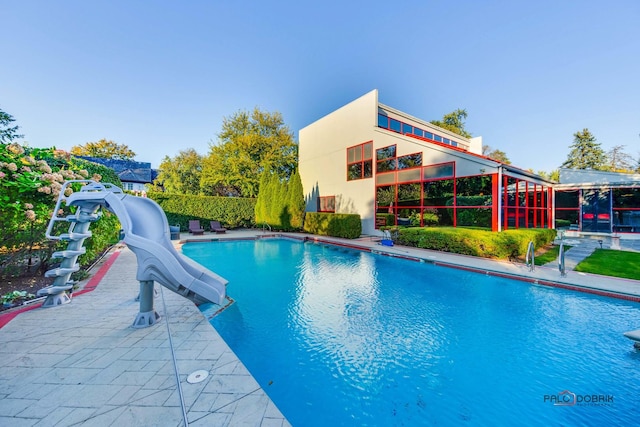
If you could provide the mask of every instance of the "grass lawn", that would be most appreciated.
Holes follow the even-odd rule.
[[[631,279],[640,280],[640,253],[605,249],[596,249],[593,254],[578,264],[574,270],[582,272]]]
[[[555,260],[558,258],[560,246],[558,245],[554,245],[544,248],[547,250],[543,253],[535,255],[535,265],[543,265],[547,263]],[[565,252],[572,247],[568,245],[564,245]]]

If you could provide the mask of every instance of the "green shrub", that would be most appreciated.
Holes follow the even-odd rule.
[[[536,248],[543,246],[552,242],[556,234],[555,230],[543,229],[525,229],[509,230],[497,233],[485,230],[464,228],[439,227],[437,228],[408,228],[399,230],[398,243],[403,245],[421,248],[474,256],[503,259],[522,256],[526,253],[529,241],[533,241]]]
[[[84,266],[90,264],[104,252],[109,247],[115,244],[119,241],[119,233],[121,225],[116,215],[113,214],[105,209],[102,209],[102,214],[99,220],[90,225],[90,229],[92,236],[84,241],[84,246],[86,250],[85,254],[81,255],[78,260],[79,264]]]
[[[256,199],[250,198],[210,196],[178,195],[159,192],[148,192],[147,196],[157,202],[163,209],[170,225],[179,225],[182,231],[188,230],[188,220],[198,219],[207,230],[210,220],[218,220],[225,228],[251,227],[255,225],[254,215]]]
[[[360,237],[362,230],[362,226],[360,216],[356,214],[341,214],[331,213],[309,212],[305,214],[304,231],[313,234],[354,239]]]
[[[427,227],[436,225],[440,222],[437,213],[429,211],[425,211],[422,215],[423,226]],[[409,222],[412,227],[420,227],[420,216],[419,212],[413,212],[409,217]]]
[[[569,220],[559,219],[556,219],[555,222],[556,229],[557,228],[569,227],[573,223]]]
[[[45,272],[49,268],[53,252],[65,248],[64,242],[46,239],[45,233],[60,191],[65,181],[84,179],[93,179],[121,186],[121,182],[112,170],[104,166],[71,157],[61,153],[52,148],[36,148],[24,147],[17,143],[0,144],[0,228],[3,232],[0,236],[0,276],[7,277],[34,273],[34,266]],[[94,246],[96,252],[101,252],[108,246],[98,247],[105,242],[111,240],[109,236],[101,236],[102,230],[99,226],[92,231],[94,242],[89,244]],[[78,190],[81,185],[74,185],[73,189]]]

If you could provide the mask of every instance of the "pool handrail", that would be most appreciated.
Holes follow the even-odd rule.
[[[527,251],[525,259],[526,266],[530,269],[528,270],[534,272],[535,268],[535,251],[534,242],[530,241],[528,245]]]
[[[560,243],[558,259],[558,266],[561,276],[562,277],[566,277],[565,255],[564,243],[562,240]]]

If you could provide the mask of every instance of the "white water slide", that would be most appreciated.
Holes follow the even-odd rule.
[[[53,255],[63,259],[61,266],[46,273],[47,276],[56,278],[53,285],[40,291],[40,295],[60,295],[71,287],[69,281],[71,273],[78,270],[77,257],[84,252],[83,241],[92,235],[89,229],[90,223],[100,218],[97,211],[101,208],[106,208],[117,216],[120,221],[124,235],[123,241],[136,254],[138,265],[136,278],[141,284],[141,313],[143,295],[142,284],[154,281],[198,304],[211,302],[222,305],[226,295],[227,280],[184,256],[175,249],[170,238],[170,230],[165,213],[157,203],[150,199],[124,194],[121,189],[110,184],[101,184],[94,181],[68,181],[63,187],[47,231],[47,238],[69,241],[68,248]],[[60,221],[70,222],[69,233],[53,235],[54,223]],[[65,217],[57,217],[62,201],[68,206],[77,206],[76,213]],[[68,196],[64,196],[65,189],[74,182],[86,183],[81,189]],[[57,305],[69,302],[60,297],[52,299],[49,305]]]

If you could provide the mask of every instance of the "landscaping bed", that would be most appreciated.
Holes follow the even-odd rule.
[[[556,231],[548,229],[525,229],[509,230],[496,233],[485,229],[454,227],[412,227],[390,230],[398,244],[413,247],[495,259],[517,259],[522,257],[526,254],[529,242],[533,241],[535,248],[541,248],[551,244],[556,236]]]

